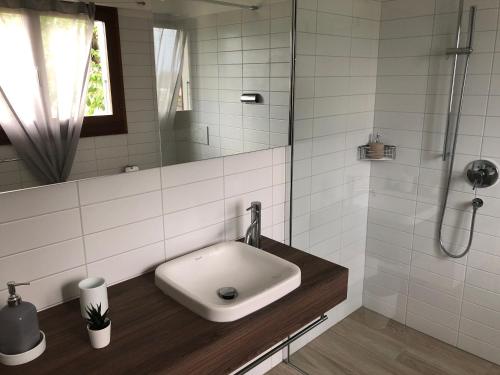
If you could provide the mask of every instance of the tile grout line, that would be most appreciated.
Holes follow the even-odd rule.
[[[222,157],[222,169],[223,181],[222,186],[223,206],[224,210],[223,217],[223,226],[224,230],[223,237],[225,241],[227,241],[228,223],[227,225],[226,216],[226,193],[225,189],[226,181],[226,174],[225,172],[226,156]]]
[[[89,277],[88,267],[87,252],[86,244],[84,235],[83,218],[83,217],[80,200],[80,183],[76,182],[77,193],[78,201],[78,208],[80,221],[81,239],[83,248],[83,252],[85,265],[85,269],[86,277]]]
[[[132,252],[136,252],[151,246],[154,245],[162,243],[164,245],[165,240],[163,239],[159,241],[156,241],[141,245],[124,251],[100,258],[91,261],[87,264],[93,264],[108,260],[112,258],[124,255]]]
[[[163,177],[164,169],[166,167],[162,167],[161,166],[159,175],[160,183],[160,197],[161,211],[162,233],[163,240],[164,254],[164,260],[168,259],[168,252],[166,244],[166,234],[165,215],[164,208],[163,187],[163,182],[164,175]],[[165,178],[166,180],[166,176],[165,174]]]
[[[133,198],[145,195],[149,195],[149,194],[162,191],[162,189],[160,189],[156,188],[152,190],[147,190],[140,192],[132,194],[121,196],[116,197],[104,200],[98,201],[92,203],[80,204],[80,207],[84,208],[89,207],[97,206],[98,205],[105,204],[121,200]]]
[[[85,264],[81,264],[79,265],[73,266],[62,270],[57,272],[55,272],[41,276],[31,279],[30,282],[37,282],[46,279],[54,277],[70,271],[76,270],[80,268],[85,267]],[[0,287],[0,292],[2,292],[7,290],[7,288],[2,287],[1,289]],[[58,305],[64,302],[64,299],[63,302],[58,302],[53,305]],[[46,307],[42,308],[45,309],[45,308]]]
[[[42,217],[43,216],[47,216],[57,214],[59,213],[72,211],[80,208],[79,202],[78,204],[72,207],[60,209],[58,210],[42,213],[37,215],[20,218],[16,218],[16,219],[10,221],[0,222],[0,227],[6,225],[17,223],[24,221],[30,220]]]
[[[71,242],[80,239],[84,240],[83,239],[84,235],[79,235],[79,236],[66,239],[47,244],[40,246],[32,248],[20,250],[14,253],[9,254],[0,256],[0,261],[4,259],[13,257],[24,254],[30,252],[35,251],[49,247],[56,246],[67,242]]]

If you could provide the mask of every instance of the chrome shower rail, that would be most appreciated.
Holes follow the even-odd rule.
[[[450,95],[448,108],[447,123],[443,148],[443,161],[446,161],[450,153],[448,149],[449,139],[451,128],[451,124],[453,116],[453,112],[455,89],[457,73],[458,60],[459,56],[464,55],[466,56],[466,63],[459,101],[459,105],[456,122],[455,134],[457,134],[460,121],[464,95],[464,90],[466,82],[470,55],[473,51],[472,46],[476,12],[476,7],[470,7],[470,16],[468,42],[467,47],[460,48],[460,45],[462,26],[461,27],[463,16],[463,0],[460,2],[458,22],[456,37],[456,47],[447,50],[446,54],[454,56],[451,85],[450,90]],[[456,135],[453,143],[453,152],[456,145]]]
[[[461,25],[463,16],[463,6],[464,0],[460,0],[459,13],[456,40],[456,48],[447,50],[447,54],[454,55],[452,83],[451,82],[449,105],[449,109],[443,151],[443,161],[450,159],[448,169],[446,189],[439,217],[439,242],[441,250],[448,256],[455,259],[464,257],[470,250],[473,238],[477,210],[484,204],[481,200],[477,198],[472,201],[472,206],[473,210],[468,241],[465,249],[460,253],[456,253],[452,252],[446,248],[443,239],[443,223],[453,174],[456,148],[459,129],[463,104],[465,86],[468,73],[470,57],[472,50],[476,12],[476,7],[470,7],[470,14],[468,40],[468,45],[464,48],[460,48]],[[458,57],[465,54],[465,66],[459,99],[455,125],[451,146],[451,150],[448,149],[449,139],[453,114],[455,87],[457,76]]]
[[[447,49],[446,55],[470,55],[473,51],[474,50],[470,47],[465,47],[461,48],[453,48]]]

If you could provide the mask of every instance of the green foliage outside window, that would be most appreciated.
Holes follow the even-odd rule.
[[[89,71],[89,79],[87,96],[86,101],[86,109],[85,116],[93,116],[97,111],[105,111],[105,96],[101,60],[98,39],[98,30],[96,26],[94,26],[92,41]]]

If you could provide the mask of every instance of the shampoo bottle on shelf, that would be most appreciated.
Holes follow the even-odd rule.
[[[378,132],[375,137],[371,137],[369,144],[369,157],[372,159],[382,159],[384,156],[384,150],[385,146],[384,145],[381,141],[381,136]]]

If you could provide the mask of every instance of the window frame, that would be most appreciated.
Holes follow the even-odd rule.
[[[128,132],[126,113],[124,88],[119,25],[117,8],[102,6],[96,6],[95,20],[100,21],[105,23],[109,72],[111,92],[111,98],[113,115],[93,116],[84,117],[80,138],[121,134],[127,134]],[[11,144],[3,128],[0,125],[0,145],[7,145]]]

